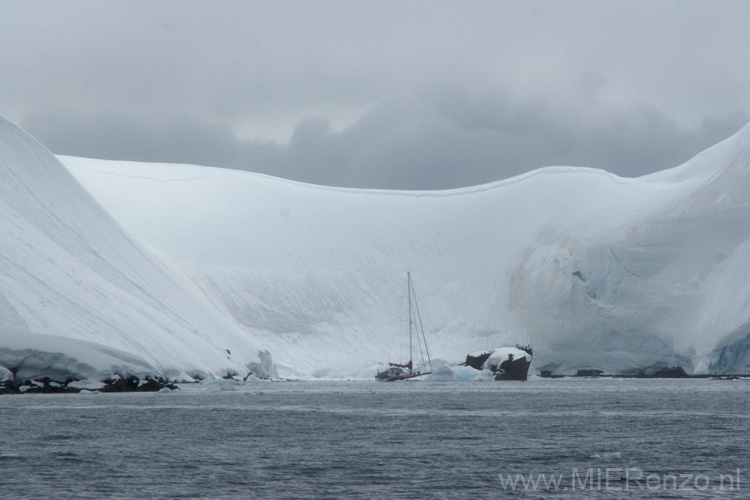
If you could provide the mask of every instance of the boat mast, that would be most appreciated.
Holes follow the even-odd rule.
[[[410,366],[413,366],[412,361],[413,356],[412,353],[413,346],[412,337],[412,330],[413,318],[412,311],[411,288],[411,277],[410,272],[407,272],[408,293],[409,301],[409,346],[410,350],[409,363]]]

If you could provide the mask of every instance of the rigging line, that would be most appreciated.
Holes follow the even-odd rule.
[[[413,346],[412,333],[412,304],[411,299],[412,293],[412,289],[411,276],[409,271],[407,274],[407,284],[408,288],[407,293],[408,294],[409,318],[409,363],[412,363],[412,350]]]
[[[419,321],[415,321],[415,330],[417,341],[418,346],[422,364],[422,366],[426,369],[427,365],[424,358],[424,352],[422,348],[422,341],[419,335],[419,331],[421,328],[421,324]],[[418,312],[418,304],[416,301],[416,295],[415,298],[415,308]]]
[[[419,336],[419,329],[416,316],[414,316],[412,306],[412,300],[414,304],[414,311],[417,311],[418,305],[416,295],[410,273],[408,273],[409,290],[410,320],[410,345],[413,346],[412,330],[416,335],[416,338],[423,367],[425,367],[424,354],[422,349],[421,340]]]
[[[422,341],[420,338],[419,332],[421,328],[421,323],[418,319],[415,322],[415,330],[417,341],[418,346],[422,364],[422,366],[426,369],[427,365],[424,358],[424,352],[422,348]],[[418,311],[418,304],[416,300],[416,295],[414,295],[415,310]]]
[[[425,351],[426,351],[430,369],[432,372],[432,367],[431,360],[428,348],[421,318],[421,316],[416,298],[416,294],[414,294],[415,304],[415,308],[417,315],[419,325],[422,335],[424,341]],[[419,332],[417,332],[417,336],[419,339]],[[424,357],[423,362],[424,364]],[[413,291],[413,285],[412,288]],[[421,353],[421,348],[420,351]]]

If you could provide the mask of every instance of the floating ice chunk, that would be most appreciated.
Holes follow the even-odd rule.
[[[467,366],[451,366],[443,365],[432,371],[434,372],[424,379],[428,382],[468,382],[492,380],[494,374],[489,370],[477,370]]]
[[[252,384],[267,383],[271,382],[271,380],[262,378],[260,378],[252,374],[248,376],[244,382],[246,384]]]
[[[456,377],[456,381],[463,382],[470,382],[492,380],[494,374],[489,370],[477,370],[467,366],[454,366],[453,370]]]
[[[0,366],[0,383],[3,383],[11,381],[14,379],[14,375],[11,371],[4,367]]]
[[[259,362],[255,363],[251,363],[247,365],[250,372],[261,378],[278,378],[279,376],[276,365],[274,363],[271,354],[267,349],[262,351],[258,351]]]
[[[233,391],[237,390],[237,388],[242,386],[243,382],[233,379],[205,379],[199,383],[209,392],[216,392]]]
[[[490,370],[480,370],[476,375],[475,373],[473,380],[471,381],[490,381],[494,380],[495,374],[495,373]]]
[[[456,380],[454,372],[452,368],[446,365],[442,365],[437,368],[433,370],[432,374],[428,375],[424,380],[427,382],[452,382]]]

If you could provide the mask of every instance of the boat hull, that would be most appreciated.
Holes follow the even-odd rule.
[[[410,372],[397,368],[392,367],[386,370],[379,372],[376,376],[376,380],[386,382],[391,382],[403,380],[413,379],[419,377],[428,375],[433,372],[427,372],[423,373],[419,372]]]
[[[377,373],[375,379],[381,381],[391,381],[400,379],[400,378],[409,373],[404,370],[400,368],[395,367],[391,367]]]

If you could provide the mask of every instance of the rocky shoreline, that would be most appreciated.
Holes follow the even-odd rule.
[[[126,392],[156,392],[168,390],[180,390],[177,386],[165,378],[157,376],[143,376],[145,377],[115,375],[102,381],[94,387],[86,387],[81,384],[82,380],[70,378],[64,381],[53,380],[48,377],[37,379],[18,379],[13,372],[13,378],[0,379],[0,395],[79,393],[84,392],[91,393],[96,392],[103,393]],[[690,375],[680,368],[670,368],[651,373],[640,373],[632,375],[607,374],[600,370],[580,370],[574,375],[557,375],[544,371],[540,374],[540,378],[607,378],[656,379],[682,379],[745,380],[750,379],[750,375],[720,375],[716,374]],[[243,381],[249,377],[230,376],[226,375],[224,379]],[[200,383],[200,378],[195,380]]]
[[[98,386],[89,388],[76,385],[81,380],[69,378],[64,381],[51,380],[48,376],[40,379],[22,380],[15,378],[0,381],[0,394],[40,394],[93,392],[107,393],[112,392],[156,392],[166,389],[178,391],[178,387],[162,377],[154,376],[147,376],[143,377],[114,375],[113,377],[103,380]]]
[[[750,378],[750,375],[744,374],[689,374],[681,367],[670,367],[651,372],[641,372],[633,374],[609,374],[597,369],[579,369],[575,375],[560,375],[551,373],[549,370],[544,370],[538,375],[542,378],[626,378],[649,379],[702,379],[725,380],[737,380]]]

